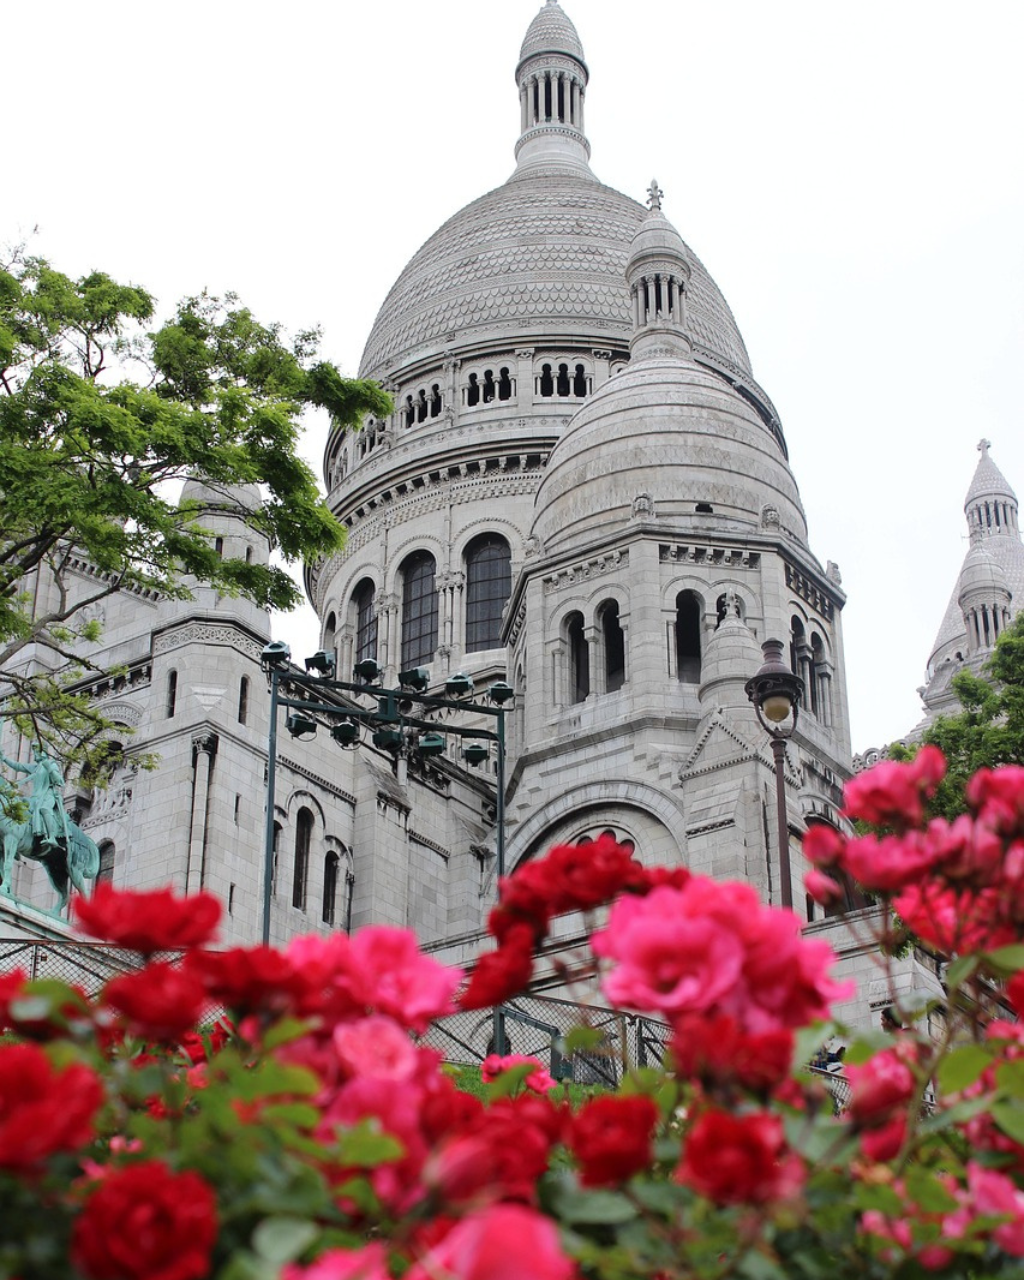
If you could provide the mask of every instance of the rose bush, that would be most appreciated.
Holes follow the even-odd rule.
[[[828,1021],[832,1004],[851,993],[832,973],[833,955],[791,912],[763,906],[751,887],[641,864],[611,838],[555,849],[504,881],[487,926],[495,944],[466,976],[423,955],[410,931],[380,927],[266,947],[215,949],[219,907],[211,897],[101,890],[76,910],[89,934],[139,951],[139,970],[111,980],[96,996],[14,971],[0,982],[0,1280],[685,1280],[868,1280],[919,1276],[1007,1277],[1024,1275],[1024,805],[1024,768],[981,771],[967,789],[968,815],[925,822],[925,803],[942,778],[942,758],[926,750],[911,764],[887,763],[847,786],[847,816],[879,827],[868,835],[812,827],[804,842],[807,891],[832,908],[850,881],[874,897],[847,922],[860,952],[876,951],[883,988],[891,955],[911,938],[927,945],[943,989],[927,1007],[901,1007],[890,969],[891,1030],[853,1030]],[[434,1020],[522,993],[555,915],[583,911],[602,999],[663,1020],[670,1053],[658,1067],[627,1063],[619,1091],[565,1089],[538,1060],[511,1053],[485,1058],[478,1096],[462,1091],[423,1035]],[[806,1066],[831,1036],[848,1044],[840,1078]],[[585,1021],[567,1037],[566,1053],[604,1051]]]

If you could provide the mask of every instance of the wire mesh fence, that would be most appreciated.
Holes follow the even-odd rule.
[[[90,997],[96,995],[108,980],[141,968],[141,957],[135,951],[101,943],[34,941],[23,939],[0,939],[0,976],[21,969],[30,980],[45,979],[57,980],[79,987]],[[154,958],[174,961],[179,952],[164,952]]]

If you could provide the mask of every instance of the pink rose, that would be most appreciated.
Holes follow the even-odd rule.
[[[575,1273],[575,1266],[561,1251],[556,1229],[551,1221],[525,1206],[498,1203],[461,1220],[427,1256],[407,1273],[406,1280],[449,1280],[510,1280],[571,1280]]]
[[[372,1243],[361,1248],[352,1250],[340,1249],[329,1250],[306,1268],[293,1263],[285,1267],[280,1280],[390,1280],[385,1249],[381,1243]]]
[[[361,929],[351,940],[352,963],[366,976],[369,1004],[376,1012],[389,1015],[401,1024],[422,1034],[432,1020],[455,1012],[453,997],[462,980],[463,971],[442,964],[421,954],[414,931],[386,926],[372,926]]]
[[[333,1031],[333,1043],[345,1075],[352,1077],[368,1077],[406,1082],[416,1074],[420,1062],[418,1053],[408,1034],[390,1018],[373,1015],[351,1023],[338,1024]]]
[[[502,1056],[491,1054],[486,1057],[481,1068],[481,1075],[484,1082],[490,1083],[497,1079],[502,1073],[518,1066],[529,1064],[537,1068],[524,1078],[524,1085],[536,1093],[544,1093],[557,1088],[557,1083],[538,1059],[531,1056],[513,1054]]]

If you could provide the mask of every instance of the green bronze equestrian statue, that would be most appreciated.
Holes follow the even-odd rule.
[[[0,814],[0,839],[2,843],[0,893],[12,897],[12,877],[15,857],[42,862],[59,897],[56,913],[61,915],[66,907],[71,885],[82,894],[88,893],[88,882],[94,880],[99,868],[99,847],[68,816],[63,803],[64,776],[58,763],[38,746],[33,749],[33,763],[23,764],[8,758],[0,751],[0,761],[14,772],[28,775],[27,823]]]

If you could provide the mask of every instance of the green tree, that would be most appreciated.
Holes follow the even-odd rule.
[[[285,568],[221,556],[198,520],[198,504],[179,504],[180,481],[199,476],[250,529],[267,537],[286,562],[314,559],[338,549],[344,537],[296,450],[301,415],[309,406],[327,410],[335,422],[354,429],[365,413],[389,413],[391,400],[375,382],[344,379],[333,365],[318,358],[319,331],[302,332],[289,342],[279,325],[261,325],[233,294],[220,299],[203,294],[183,301],[170,321],[153,329],[154,300],[147,291],[96,272],[74,280],[19,250],[0,270],[0,718],[16,718],[23,729],[68,754],[106,726],[89,699],[69,688],[90,672],[82,644],[100,637],[83,608],[121,590],[138,589],[183,599],[197,582],[248,597],[262,606],[286,610],[298,602],[299,592]],[[34,606],[31,591],[37,574],[51,585],[44,610]],[[18,659],[31,644],[52,673],[40,673]],[[241,507],[237,487],[259,485],[260,501]]]
[[[998,640],[980,676],[964,669],[953,678],[952,685],[963,708],[957,715],[939,717],[923,735],[922,742],[937,745],[947,757],[948,773],[932,803],[932,812],[951,818],[965,811],[964,786],[978,768],[1009,764],[1024,764],[1024,614],[1023,610]]]

